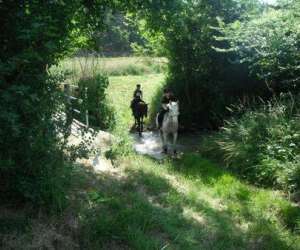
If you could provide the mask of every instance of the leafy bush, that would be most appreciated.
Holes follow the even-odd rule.
[[[290,192],[300,191],[300,128],[300,116],[299,118],[300,105],[299,101],[291,96],[290,98],[282,97],[279,99],[275,99],[253,110],[248,110],[239,118],[233,118],[226,122],[221,131],[205,140],[202,149],[202,153],[212,157],[216,157],[226,163],[227,167],[240,174],[244,177],[255,183],[283,189]]]
[[[300,46],[299,42],[300,36],[300,19],[298,14],[300,10],[300,3],[297,1],[290,1],[287,5],[274,9],[270,8],[259,16],[251,16],[249,20],[243,20],[242,22],[238,20],[230,24],[226,25],[220,19],[219,22],[220,27],[219,31],[225,36],[216,39],[222,41],[226,40],[230,45],[228,50],[222,48],[216,50],[230,52],[235,51],[238,55],[237,62],[249,65],[250,73],[255,77],[257,77],[265,82],[277,93],[281,91],[299,91],[299,76],[300,70],[299,66],[300,54]]]
[[[80,98],[84,100],[82,107],[82,114],[84,117],[84,110],[87,109],[89,113],[89,117],[90,125],[102,128],[103,129],[113,128],[115,121],[113,108],[108,104],[105,91],[109,83],[108,78],[105,76],[98,74],[93,77],[89,77],[80,79],[78,83],[79,89],[79,94]],[[86,93],[85,88],[87,88],[87,99],[85,96]]]
[[[1,201],[25,201],[52,211],[61,209],[66,201],[65,188],[68,184],[70,170],[69,163],[68,148],[64,137],[67,130],[62,119],[55,118],[62,110],[63,99],[58,88],[58,83],[64,79],[58,75],[49,75],[48,68],[55,64],[65,55],[81,43],[82,38],[87,35],[86,29],[89,23],[89,29],[97,22],[89,22],[92,14],[83,14],[83,9],[88,13],[91,6],[80,1],[66,1],[45,2],[33,1],[23,2],[1,1],[0,6],[1,37],[0,42],[0,134],[0,185]],[[98,9],[97,15],[104,12]]]
[[[226,106],[237,103],[240,98],[258,96],[267,100],[271,98],[274,91],[277,95],[282,91],[299,91],[299,15],[299,1],[280,1],[276,7],[269,6],[265,7],[260,0],[245,0],[211,1],[205,0],[203,1],[181,1],[180,3],[173,1],[177,9],[176,13],[167,13],[166,22],[161,21],[159,25],[157,35],[163,35],[163,42],[169,62],[168,83],[178,97],[181,103],[181,122],[185,127],[212,128],[218,128],[229,114],[226,110]]]
[[[241,97],[245,95],[255,95],[262,90],[257,87],[262,84],[255,79],[251,79],[248,74],[248,68],[244,65],[233,64],[235,55],[230,55],[219,53],[212,48],[217,43],[214,37],[219,33],[211,27],[218,25],[216,17],[222,17],[225,23],[229,23],[235,20],[240,20],[244,18],[245,13],[255,13],[259,12],[259,1],[253,1],[245,0],[237,1],[233,0],[225,1],[206,1],[182,1],[175,15],[168,14],[167,23],[161,23],[159,31],[164,35],[164,42],[169,63],[169,69],[167,81],[168,85],[176,95],[180,101],[181,105],[181,124],[188,128],[194,127],[201,128],[216,128],[222,124],[222,120],[228,115],[225,108],[228,104],[234,103]],[[225,48],[229,45],[225,42],[219,45]]]
[[[65,134],[67,128],[61,119],[53,119],[53,114],[61,112],[61,107],[62,97],[59,90],[56,87],[58,81],[61,81],[61,77],[37,74],[37,78],[29,75],[29,79],[34,79],[35,86],[27,84],[13,85],[2,92],[0,100],[1,107],[6,108],[1,110],[0,120],[1,124],[0,135],[0,168],[1,190],[1,200],[25,200],[33,202],[34,204],[55,210],[61,209],[65,201],[65,188],[68,184],[70,169],[68,166],[68,159],[64,153],[67,149],[66,142],[59,137],[59,133]],[[41,88],[36,89],[37,85]]]

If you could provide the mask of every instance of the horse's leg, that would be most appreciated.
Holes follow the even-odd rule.
[[[178,153],[177,152],[176,147],[177,138],[178,136],[178,132],[177,131],[173,133],[173,144],[174,154]]]
[[[140,138],[142,135],[142,119],[140,116],[138,119],[138,131]]]
[[[167,153],[168,151],[167,142],[168,134],[165,132],[162,133],[163,137],[163,147],[164,153]]]

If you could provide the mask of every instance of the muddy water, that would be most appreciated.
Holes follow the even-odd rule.
[[[164,159],[167,155],[163,153],[162,146],[162,141],[158,133],[153,131],[143,132],[142,137],[140,137],[136,134],[132,135],[135,141],[134,146],[134,150],[138,153],[143,155],[147,155],[151,157],[159,160]],[[168,149],[169,147],[169,154],[171,154],[175,148],[177,153],[182,153],[188,151],[193,151],[197,149],[197,145],[199,145],[200,139],[201,134],[195,134],[191,135],[187,135],[183,136],[179,135],[178,142],[174,149],[173,146],[169,144]],[[168,139],[170,143],[171,141],[172,137]]]

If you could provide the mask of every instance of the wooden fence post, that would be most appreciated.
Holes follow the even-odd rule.
[[[88,107],[87,103],[88,105],[88,89],[89,88],[85,87],[85,98],[86,108],[85,112],[86,124],[87,129],[89,126],[89,118]]]
[[[73,120],[72,103],[70,96],[71,96],[71,89],[69,84],[64,84],[64,89],[65,99],[65,105],[66,123],[68,134],[70,134],[71,130],[71,125]]]

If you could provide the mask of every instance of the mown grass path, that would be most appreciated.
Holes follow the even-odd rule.
[[[160,162],[145,156],[131,154],[119,157],[115,164],[118,169],[118,174],[103,174],[98,176],[89,189],[88,196],[88,205],[82,215],[83,228],[82,243],[86,248],[95,249],[99,247],[103,249],[248,249],[300,249],[300,237],[289,229],[295,221],[289,221],[290,216],[297,208],[285,199],[280,192],[254,187],[242,182],[232,174],[194,152],[185,153],[180,159],[166,159]],[[109,95],[123,124],[130,125],[130,113],[127,104],[136,83],[140,82],[144,86],[146,98],[151,98],[156,92],[156,88],[162,86],[162,75],[151,75],[138,77],[115,77],[111,79]],[[87,178],[96,178],[92,175],[86,174]]]

